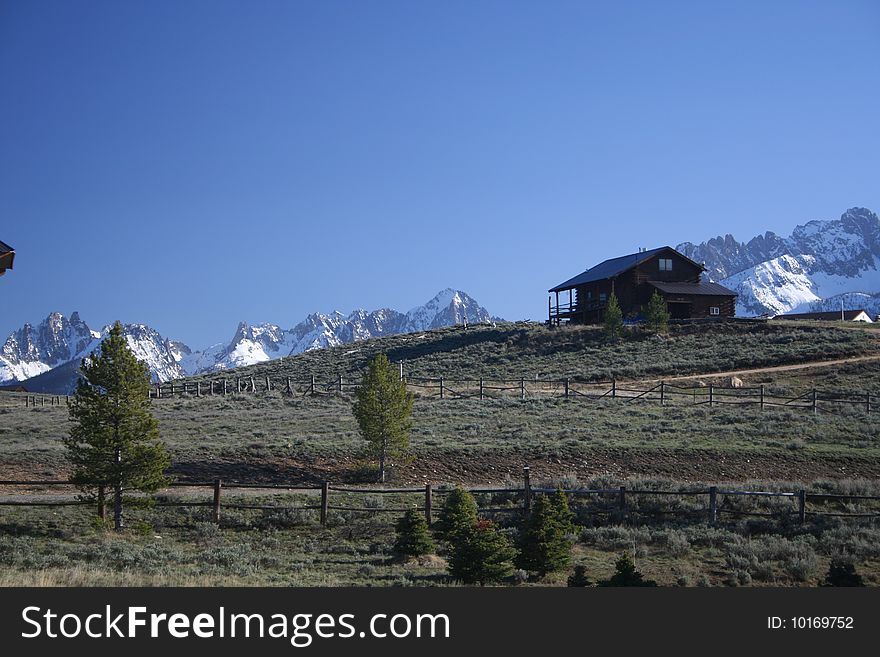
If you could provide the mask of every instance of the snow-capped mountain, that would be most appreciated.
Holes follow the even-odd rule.
[[[296,354],[315,349],[330,347],[375,337],[427,330],[464,323],[486,323],[492,321],[489,313],[467,294],[461,291],[447,289],[442,291],[424,305],[414,308],[405,314],[386,308],[373,311],[358,309],[346,316],[338,311],[328,314],[314,313],[288,331],[273,324],[250,326],[245,323],[240,324],[231,342],[226,345],[216,345],[202,352],[194,352],[182,360],[181,364],[189,374],[232,368]]]
[[[194,374],[239,367],[317,349],[393,334],[425,330],[463,323],[484,323],[492,321],[488,312],[464,292],[448,289],[439,293],[427,303],[404,314],[387,308],[373,311],[358,309],[346,316],[337,311],[330,314],[314,313],[291,329],[283,329],[274,324],[251,325],[241,322],[229,343],[220,343],[197,352],[179,341],[167,339],[150,327],[139,324],[124,325],[124,333],[132,350],[138,358],[148,364],[154,381],[168,381]],[[66,392],[73,388],[80,359],[97,349],[110,327],[97,331],[91,330],[75,312],[68,318],[56,311],[35,327],[28,324],[10,335],[0,353],[0,382],[21,381],[40,375],[47,391]],[[55,370],[63,371],[63,375],[48,377],[45,373]]]
[[[676,248],[695,261],[706,263],[708,277],[738,292],[737,315],[776,314],[824,309],[826,304],[837,310],[842,297],[845,304],[859,302],[854,308],[865,306],[869,313],[876,307],[876,296],[880,291],[880,220],[876,214],[864,208],[853,208],[846,211],[839,220],[822,221],[816,220],[795,228],[790,237],[784,238],[770,232],[744,243],[730,235],[714,238],[701,244],[683,243]]]
[[[58,312],[53,312],[37,326],[27,324],[9,336],[0,351],[0,382],[26,380],[71,362],[78,362],[84,357],[96,350],[109,331],[109,326],[100,331],[93,331],[74,311],[69,318]],[[158,381],[167,381],[186,375],[179,362],[181,355],[189,353],[189,348],[181,343],[169,341],[153,329],[142,324],[125,324],[122,330],[132,351],[138,359],[147,363],[154,379]]]

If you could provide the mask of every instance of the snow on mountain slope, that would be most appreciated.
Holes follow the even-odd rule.
[[[714,238],[701,244],[683,243],[676,248],[693,260],[706,263],[708,277],[736,290],[740,294],[737,305],[737,314],[755,315],[767,312],[775,314],[803,310],[822,300],[842,294],[859,292],[869,295],[880,292],[880,220],[874,212],[864,208],[850,208],[838,220],[824,221],[814,220],[795,228],[789,238],[783,238],[768,232],[745,243],[738,242],[730,235]]]
[[[75,311],[69,318],[57,312],[53,312],[45,320],[35,327],[28,324],[9,336],[0,353],[0,381],[23,381],[70,362],[78,362],[99,347],[101,342],[109,331],[109,326],[99,332],[90,329]],[[181,377],[186,373],[178,364],[179,354],[189,352],[189,348],[181,343],[168,341],[153,329],[144,325],[126,324],[123,328],[123,332],[133,353],[141,360],[147,363],[154,381],[166,381]]]
[[[808,273],[811,257],[807,256],[796,257],[788,255],[783,255],[745,270],[721,281],[721,284],[737,292],[736,315],[752,316],[764,313],[779,314],[788,312],[792,309],[820,299],[815,286]]]
[[[53,312],[36,326],[26,324],[9,336],[0,351],[0,382],[13,380],[21,381],[46,371],[75,358],[86,351],[99,334],[91,330],[75,312],[68,318],[58,312]]]
[[[230,343],[224,347],[217,345],[203,352],[194,352],[181,360],[181,364],[188,374],[192,374],[243,366],[315,349],[331,347],[367,339],[406,332],[420,331],[463,323],[466,317],[470,323],[491,321],[489,313],[463,291],[448,289],[442,291],[425,304],[414,308],[405,314],[386,308],[373,311],[358,309],[346,316],[337,310],[329,314],[313,313],[291,329],[283,330],[272,324],[252,326],[242,323]]]
[[[346,316],[336,310],[332,314],[313,313],[290,330],[274,324],[251,325],[241,322],[229,343],[221,343],[196,352],[180,342],[167,339],[148,326],[140,324],[123,325],[125,335],[134,354],[148,365],[154,381],[167,381],[198,373],[235,368],[303,352],[402,332],[419,331],[462,323],[466,318],[470,323],[491,321],[489,313],[464,292],[448,289],[439,293],[427,303],[404,314],[388,308],[372,311],[358,309]],[[40,386],[54,386],[59,392],[72,387],[80,359],[98,348],[110,327],[100,332],[91,330],[74,312],[68,320],[60,313],[52,313],[36,327],[27,324],[9,336],[0,353],[0,381],[24,381],[65,365],[62,376],[42,377]]]

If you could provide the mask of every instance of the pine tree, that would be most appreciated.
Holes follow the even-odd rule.
[[[398,373],[385,354],[379,354],[368,362],[368,368],[357,391],[353,409],[353,413],[359,425],[362,435],[368,443],[368,452],[379,461],[379,481],[384,483],[386,475],[386,464],[389,459],[401,457],[407,453],[412,425],[411,416],[413,397],[407,392],[405,382],[399,379]]]
[[[605,310],[604,319],[604,324],[607,337],[612,340],[616,340],[622,334],[623,324],[623,314],[618,301],[616,294],[612,292],[610,296]]]
[[[653,580],[645,580],[642,574],[636,568],[633,560],[628,552],[623,552],[615,564],[616,572],[609,580],[604,580],[599,582],[599,586],[606,587],[656,587],[657,583]]]
[[[567,582],[567,587],[588,587],[592,586],[592,583],[586,575],[586,566],[582,565],[575,566],[573,574],[568,577]]]
[[[492,522],[483,520],[478,522],[469,536],[458,541],[454,546],[449,562],[449,571],[451,576],[467,584],[483,584],[501,581],[513,573],[513,559],[517,553],[506,536],[499,534]]]
[[[440,539],[451,545],[466,538],[472,533],[478,522],[477,507],[476,502],[472,494],[463,488],[459,487],[448,494],[437,520],[434,524],[435,532]]]
[[[114,525],[117,532],[123,528],[123,494],[128,491],[154,492],[168,482],[163,473],[170,466],[170,459],[164,444],[159,439],[158,423],[152,416],[149,404],[150,375],[146,365],[138,361],[129,348],[120,323],[116,322],[100,346],[100,352],[83,359],[81,366],[82,375],[69,406],[69,413],[73,426],[64,441],[73,470],[70,480],[90,499],[98,498],[107,486],[114,491]]]
[[[666,303],[658,292],[655,290],[646,308],[645,315],[646,328],[653,333],[667,333],[670,316]]]
[[[550,572],[558,571],[567,567],[571,558],[573,526],[573,514],[569,508],[567,499],[563,491],[558,490],[551,496],[538,496],[521,536],[520,554],[516,565],[524,570],[535,571],[542,576]]]
[[[430,536],[426,519],[423,514],[416,510],[412,509],[407,511],[398,521],[396,525],[396,539],[394,549],[397,555],[415,557],[433,552],[434,546]]]

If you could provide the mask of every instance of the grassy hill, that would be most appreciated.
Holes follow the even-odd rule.
[[[813,414],[803,409],[692,405],[686,398],[666,406],[642,401],[565,399],[558,396],[526,399],[417,399],[414,411],[413,462],[396,466],[393,477],[405,482],[494,482],[517,476],[525,462],[546,476],[665,476],[682,480],[809,479],[820,477],[872,477],[880,475],[880,437],[874,417],[855,407]],[[368,357],[382,351],[403,362],[409,376],[475,377],[564,376],[585,380],[618,379],[717,371],[877,353],[880,342],[872,332],[836,328],[749,323],[674,328],[666,339],[634,333],[610,345],[599,329],[511,324],[489,327],[456,328],[385,338],[302,354],[225,373],[226,377],[241,375],[306,378],[312,373],[326,381],[340,374],[355,381]],[[360,456],[363,445],[350,410],[349,394],[314,397],[286,396],[278,391],[195,398],[191,395],[153,401],[162,435],[172,449],[177,475],[188,478],[290,481],[361,481],[370,476]],[[59,438],[67,432],[66,408],[49,406],[26,409],[18,403],[0,409],[0,476],[60,474],[66,466]],[[831,368],[753,375],[748,382],[767,382],[781,390],[800,390],[808,386],[880,391],[880,375],[875,364],[852,363]]]
[[[632,327],[619,342],[609,343],[600,327],[552,326],[522,323],[507,323],[490,326],[453,327],[420,333],[404,334],[313,351],[230,371],[226,375],[304,379],[312,375],[327,382],[340,374],[346,378],[359,377],[368,359],[378,353],[386,353],[393,362],[403,361],[408,377],[444,377],[452,379],[496,378],[568,378],[585,381],[638,379],[657,376],[720,371],[880,353],[880,333],[789,322],[752,322],[709,325],[673,326],[667,337],[652,336]],[[188,379],[194,381],[223,377],[223,371]]]

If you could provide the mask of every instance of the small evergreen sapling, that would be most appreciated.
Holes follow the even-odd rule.
[[[430,536],[427,523],[423,514],[416,510],[412,509],[407,511],[398,521],[396,525],[396,540],[394,546],[395,553],[401,556],[416,557],[434,552],[434,546]]]
[[[484,584],[498,582],[511,575],[514,569],[512,561],[516,552],[507,537],[499,533],[491,521],[483,520],[476,524],[469,536],[459,540],[454,544],[449,563],[449,572],[452,577],[466,584]]]
[[[830,565],[828,572],[822,586],[829,587],[861,587],[865,586],[863,578],[857,572],[854,563],[848,560],[833,560]]]
[[[562,490],[558,490],[553,494],[538,497],[528,518],[521,536],[520,554],[517,561],[518,567],[535,572],[542,576],[550,572],[561,570],[567,567],[571,559],[572,537],[574,532],[573,515],[569,507],[567,498]]]
[[[463,488],[459,487],[448,494],[434,527],[437,536],[443,541],[451,545],[470,536],[478,522],[477,507],[476,502],[472,494]]]
[[[647,329],[653,333],[660,333],[664,334],[668,332],[668,326],[670,318],[670,314],[667,308],[667,304],[659,293],[655,290],[647,306],[645,314],[645,320]]]
[[[621,336],[623,328],[623,314],[618,301],[616,294],[612,292],[608,300],[604,316],[604,326],[607,337],[611,340],[616,340]]]
[[[616,562],[616,573],[608,580],[599,581],[599,586],[606,587],[657,587],[656,581],[644,579],[643,575],[636,568],[634,562],[631,556],[628,552],[623,552]]]
[[[588,587],[592,586],[592,583],[586,575],[586,567],[582,565],[575,566],[573,574],[568,577],[567,584],[568,587]]]

